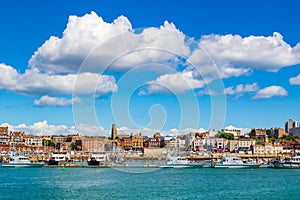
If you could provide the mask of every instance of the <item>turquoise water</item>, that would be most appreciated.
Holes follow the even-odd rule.
[[[130,169],[122,171],[108,168],[68,168],[64,171],[60,168],[10,169],[0,168],[0,199],[97,199],[265,199],[300,199],[300,170],[268,169],[200,169],[160,169],[147,171],[147,169]]]

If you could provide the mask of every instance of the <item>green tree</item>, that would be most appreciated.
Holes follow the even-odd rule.
[[[70,145],[70,147],[73,151],[74,150],[77,148],[76,144],[72,142]]]
[[[297,138],[296,136],[287,135],[283,135],[281,138],[281,139],[290,141],[294,141],[295,142]]]
[[[55,146],[54,142],[50,141],[52,140],[43,139],[42,142],[43,146],[55,147],[53,146]]]
[[[160,145],[161,149],[162,148],[166,147],[166,143],[165,142],[161,142]]]
[[[224,138],[230,140],[234,140],[234,135],[231,133],[223,132],[221,132],[217,134],[216,137],[219,138]]]

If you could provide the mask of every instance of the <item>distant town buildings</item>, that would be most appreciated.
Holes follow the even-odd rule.
[[[170,135],[163,136],[158,132],[154,133],[152,137],[144,136],[140,133],[128,133],[118,134],[116,123],[112,124],[111,134],[109,138],[97,136],[98,137],[82,136],[78,134],[42,136],[37,136],[20,131],[9,131],[9,127],[0,127],[0,150],[8,151],[12,145],[22,151],[38,151],[43,150],[57,152],[75,151],[94,152],[103,152],[107,151],[118,152],[144,152],[146,147],[150,151],[154,151],[164,147],[172,151],[201,152],[207,153],[226,152],[252,154],[279,154],[283,152],[288,152],[292,150],[300,150],[300,128],[295,120],[291,119],[286,123],[286,128],[290,131],[287,133],[283,128],[254,128],[245,134],[241,134],[241,129],[230,126],[221,130],[210,130],[202,132],[189,133],[185,135],[172,136]],[[290,136],[297,136],[298,140]]]

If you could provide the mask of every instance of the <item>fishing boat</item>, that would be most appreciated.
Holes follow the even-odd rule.
[[[10,155],[10,158],[8,163],[4,163],[0,166],[5,167],[17,168],[20,167],[40,167],[44,166],[44,163],[35,163],[31,162],[27,156],[21,155],[12,155],[14,154]]]
[[[257,168],[261,165],[253,162],[243,162],[241,158],[236,156],[231,156],[229,157],[225,155],[223,155],[222,158],[222,160],[218,162],[213,165],[214,168]]]
[[[274,168],[278,168],[293,169],[300,169],[300,154],[298,154],[295,156],[290,158],[286,158],[283,160],[276,160],[273,162]]]

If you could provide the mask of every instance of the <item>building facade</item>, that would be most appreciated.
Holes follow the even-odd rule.
[[[290,135],[293,136],[300,136],[300,127],[293,127],[295,128],[290,128],[289,131]]]
[[[290,118],[285,124],[285,131],[286,133],[290,133],[290,129],[298,127],[298,122],[292,118]]]
[[[280,138],[284,135],[288,135],[287,134],[284,129],[280,128],[272,128],[267,130],[267,135],[270,137],[274,136],[278,138]]]
[[[1,144],[4,145],[8,145],[9,143],[10,138],[8,134],[8,127],[0,127],[0,146]]]
[[[105,150],[105,144],[109,142],[107,141],[109,140],[97,137],[82,137],[82,149],[83,151],[92,152],[104,152]]]

